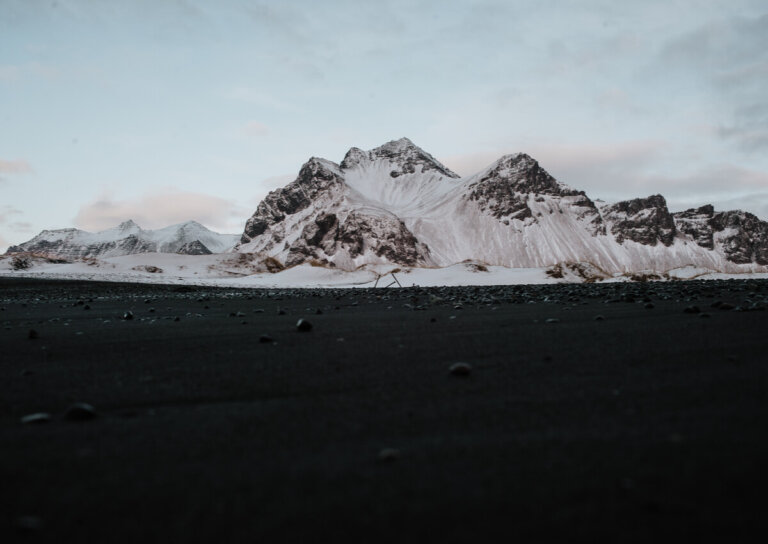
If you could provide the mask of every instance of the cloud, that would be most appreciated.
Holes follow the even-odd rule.
[[[132,219],[144,228],[159,228],[191,220],[195,220],[216,231],[236,233],[241,231],[247,218],[254,211],[233,201],[206,194],[182,191],[172,188],[167,188],[133,199],[118,200],[108,194],[81,208],[74,220],[75,225],[85,230],[96,231],[111,228],[128,219]]]
[[[266,136],[269,132],[269,127],[261,122],[255,121],[251,121],[245,124],[245,129],[246,133],[250,136],[257,137]]]
[[[25,174],[32,173],[32,169],[30,165],[25,161],[21,160],[6,160],[0,159],[0,173],[5,174]]]
[[[6,205],[0,208],[0,225],[6,224],[12,216],[18,215],[22,215],[22,211],[12,206]]]
[[[223,90],[221,94],[225,99],[253,104],[273,110],[292,111],[296,110],[295,106],[290,103],[275,97],[271,94],[255,88],[244,86],[236,86]]]
[[[33,227],[32,223],[19,221],[15,222],[9,224],[8,226],[12,231],[20,233],[27,233],[31,232]]]
[[[694,81],[705,84],[714,97],[716,103],[711,110],[721,117],[718,135],[722,138],[733,142],[744,151],[751,153],[768,149],[768,13],[753,18],[733,17],[709,23],[667,42],[661,50],[661,62],[672,70],[694,77]]]

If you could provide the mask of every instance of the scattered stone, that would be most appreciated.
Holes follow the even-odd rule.
[[[83,309],[86,310],[90,310],[91,308],[91,306],[87,304],[85,305],[84,305]]]
[[[264,334],[266,335],[261,335],[259,338],[259,342],[262,343],[270,343],[274,342],[274,338],[271,337],[271,336]]]
[[[28,338],[31,339],[38,339],[39,337],[39,335],[37,331],[33,329],[30,329],[28,333]]]
[[[654,304],[649,302],[650,303],[647,303],[643,306],[647,309],[653,309],[655,307]]]
[[[700,313],[699,316],[701,318],[709,318],[711,317],[709,313]]]
[[[470,364],[463,362],[458,362],[453,364],[449,368],[449,373],[455,376],[467,376],[471,374],[472,368]]]
[[[296,325],[297,330],[300,332],[308,332],[312,330],[312,324],[308,321],[304,319],[299,319]]]
[[[50,421],[51,417],[49,413],[39,412],[41,413],[34,413],[23,416],[20,420],[22,424],[35,424],[46,423]]]
[[[125,320],[132,320],[134,317],[133,313],[131,311],[127,311],[123,314],[122,319]]]
[[[605,320],[605,317],[602,315],[596,315],[594,318],[595,321],[601,321]]]
[[[555,323],[559,323],[560,321],[560,319],[556,318],[547,318],[545,321],[545,323],[550,323],[548,324]]]
[[[67,409],[64,415],[64,419],[72,421],[85,421],[93,419],[97,417],[97,413],[92,405],[85,403],[75,403]]]
[[[701,312],[700,308],[698,306],[692,305],[693,306],[689,306],[684,309],[684,313],[697,314]]]
[[[174,317],[174,322],[178,322],[180,321],[180,317],[179,316],[175,316],[177,317]]]
[[[378,454],[378,462],[392,462],[400,458],[400,452],[398,449],[390,448],[383,448]]]

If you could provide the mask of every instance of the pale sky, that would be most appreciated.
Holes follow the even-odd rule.
[[[405,135],[461,175],[470,175],[506,153],[528,152],[559,180],[607,201],[664,193],[673,211],[713,202],[718,209],[743,208],[768,220],[768,4],[763,0],[653,0],[617,2],[613,0],[361,1],[130,0],[0,0],[0,252],[48,228],[105,229],[131,217],[146,229],[194,219],[219,232],[239,232],[265,193],[294,179],[302,164],[313,155],[340,162],[349,147],[369,149]]]

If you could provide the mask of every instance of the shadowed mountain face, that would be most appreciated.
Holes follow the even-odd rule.
[[[145,230],[129,219],[114,228],[94,233],[73,229],[46,230],[30,240],[19,245],[10,247],[8,253],[26,252],[64,258],[90,258],[109,257],[152,252],[197,255],[216,253],[230,250],[237,242],[237,235],[214,233],[199,223],[192,221],[156,230]]]
[[[263,252],[289,265],[310,261],[348,269],[371,263],[391,263],[412,266],[445,266],[469,259],[511,267],[540,267],[562,262],[589,262],[609,272],[664,270],[689,265],[734,272],[760,269],[768,263],[768,223],[742,211],[715,212],[712,206],[672,214],[663,196],[657,195],[597,206],[587,195],[556,180],[533,158],[523,153],[504,156],[481,172],[462,179],[405,137],[369,151],[351,148],[340,164],[312,157],[302,168],[295,182],[268,194],[247,223],[237,249],[246,252]]]

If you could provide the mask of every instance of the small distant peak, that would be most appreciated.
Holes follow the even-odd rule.
[[[136,229],[140,228],[139,227],[137,223],[136,223],[131,219],[128,220],[123,222],[118,225],[118,229],[122,231]]]
[[[198,222],[194,220],[189,220],[177,225],[181,228],[188,228],[203,229],[207,230],[205,226]]]

